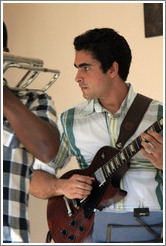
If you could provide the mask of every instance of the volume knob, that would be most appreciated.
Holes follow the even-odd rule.
[[[66,229],[63,229],[61,232],[62,235],[65,236],[69,233],[68,232]]]
[[[75,240],[75,236],[72,234],[70,234],[68,238],[69,240],[74,241]]]
[[[85,226],[79,226],[78,230],[81,232],[84,232],[85,230]]]
[[[70,223],[71,226],[75,227],[77,225],[77,221],[75,220],[71,220]]]

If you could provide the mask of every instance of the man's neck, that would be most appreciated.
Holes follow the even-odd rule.
[[[102,99],[99,99],[100,102],[102,106],[110,112],[112,113],[110,114],[115,114],[119,109],[120,108],[122,103],[126,97],[128,93],[128,88],[125,83],[126,82],[121,82],[119,85],[115,86],[113,90],[110,91],[109,96],[106,97]]]

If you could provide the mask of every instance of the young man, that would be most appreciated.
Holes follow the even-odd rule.
[[[79,165],[83,170],[89,166],[98,150],[104,146],[110,146],[116,148],[116,142],[118,138],[121,124],[136,95],[131,84],[125,83],[129,72],[131,60],[131,50],[126,40],[113,29],[105,28],[90,30],[75,38],[74,43],[76,52],[74,64],[78,71],[75,79],[82,91],[85,102],[62,113],[60,117],[59,126],[61,133],[61,143],[58,155],[55,159],[50,162],[50,167],[55,171],[55,175],[51,175],[46,170],[42,171],[42,167],[34,166],[35,170],[30,189],[32,194],[38,197],[45,199],[55,196],[64,195],[68,198],[77,198],[82,199],[86,197],[91,193],[93,180],[92,177],[75,174],[68,179],[60,179],[56,178],[56,174],[57,170],[64,167],[69,161],[72,155],[76,157]],[[151,209],[162,209],[162,179],[163,157],[163,144],[161,135],[153,131],[148,131],[148,133],[142,133],[142,137],[150,142],[148,143],[143,140],[142,145],[143,149],[132,158],[130,168],[122,178],[121,184],[128,193],[123,201],[110,206],[110,209],[120,208],[121,209],[132,209],[140,206],[147,206]],[[162,103],[153,100],[150,105],[136,131],[131,138],[127,141],[126,146],[139,135],[143,132],[162,115]]]
[[[3,92],[3,115],[4,113],[3,122],[3,243],[30,243],[29,232],[28,205],[30,179],[32,174],[32,166],[34,162],[42,163],[44,165],[52,159],[57,154],[59,147],[59,132],[56,123],[56,112],[53,103],[47,94],[36,91],[32,91],[27,89],[23,90],[9,87],[4,79]],[[4,51],[10,51],[7,47],[7,32],[6,25],[3,23],[3,45]]]

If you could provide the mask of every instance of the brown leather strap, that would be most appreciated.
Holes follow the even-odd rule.
[[[152,99],[138,93],[135,98],[126,115],[121,125],[120,132],[116,145],[116,147],[120,149],[123,148],[123,147],[129,138],[133,135],[142,119]]]

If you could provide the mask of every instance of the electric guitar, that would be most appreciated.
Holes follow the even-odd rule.
[[[64,196],[57,196],[49,199],[47,206],[47,221],[51,236],[55,243],[80,243],[86,238],[92,227],[95,213],[94,210],[97,209],[101,210],[106,207],[119,201],[126,196],[127,192],[119,188],[120,181],[122,177],[129,168],[130,166],[129,160],[142,148],[141,142],[144,140],[139,135],[135,140],[131,142],[128,146],[121,150],[120,151],[109,146],[105,146],[100,149],[95,156],[91,164],[87,169],[81,170],[72,170],[64,174],[60,179],[66,179],[70,178],[73,174],[77,174],[91,176],[95,178],[95,181],[93,183],[93,188],[90,195],[86,198],[81,200],[77,199],[69,199]],[[160,118],[145,131],[152,130],[159,133],[163,128],[163,118]]]

